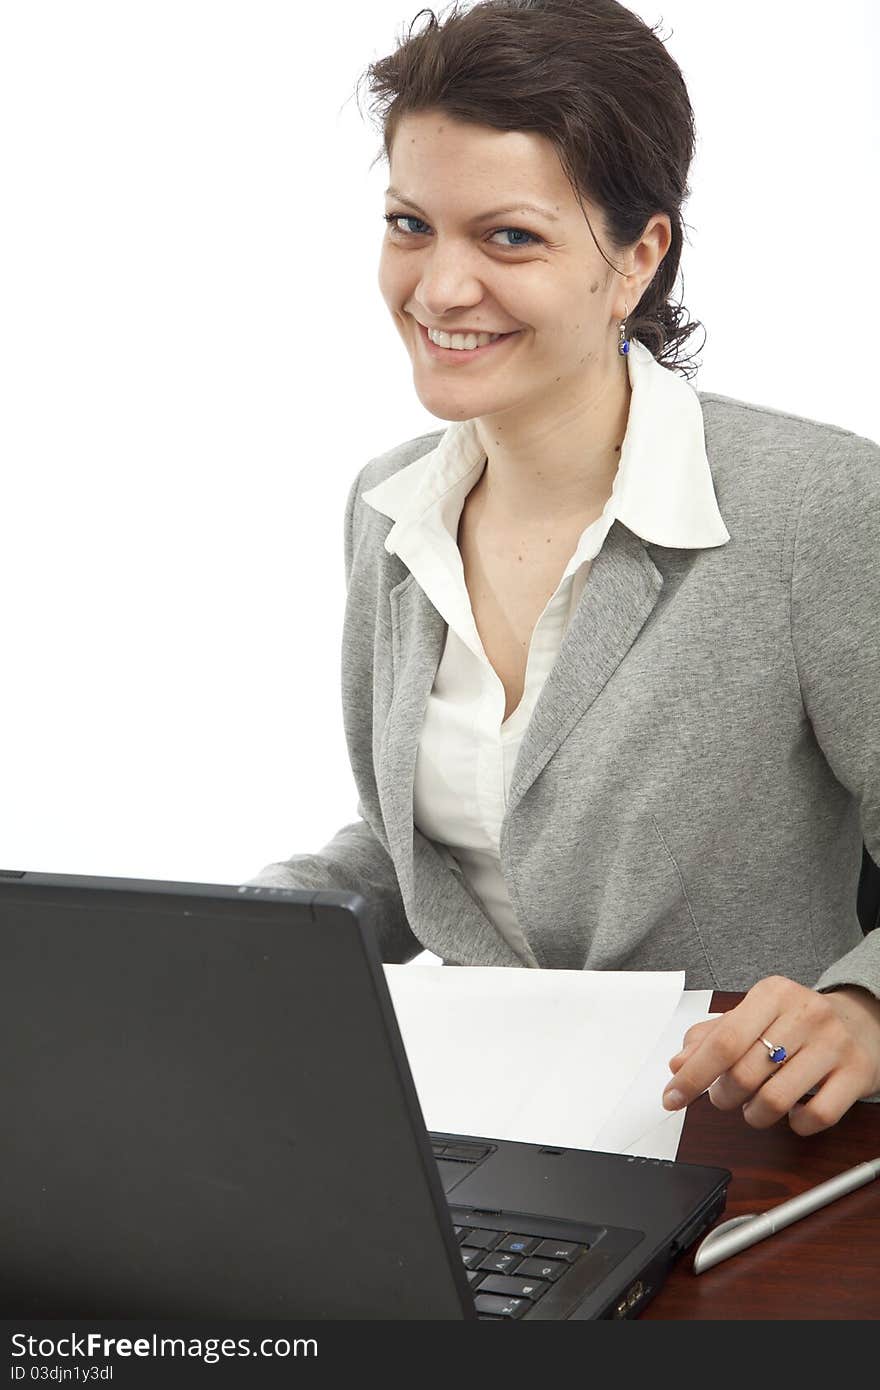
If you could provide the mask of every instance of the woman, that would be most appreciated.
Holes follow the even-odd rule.
[[[251,883],[360,891],[370,904],[384,961],[408,961],[425,946],[450,964],[564,969],[685,969],[687,987],[748,991],[736,1010],[688,1030],[664,1103],[676,1109],[703,1091],[759,1128],[785,1118],[800,1135],[832,1126],[856,1100],[880,1096],[880,931],[863,937],[855,911],[862,842],[880,859],[880,447],[850,431],[690,388],[677,356],[693,328],[669,302],[683,243],[681,213],[694,146],[693,116],[680,70],[650,28],[615,0],[488,1],[417,34],[368,70],[380,102],[389,172],[379,286],[411,360],[418,399],[448,427],[399,445],[363,466],[350,491],[345,520],[344,722],[361,815],[320,852],[266,867]]]

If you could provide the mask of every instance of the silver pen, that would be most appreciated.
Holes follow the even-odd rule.
[[[860,1164],[759,1215],[752,1214],[735,1217],[723,1223],[708,1234],[698,1246],[694,1259],[694,1272],[699,1274],[851,1191],[865,1184],[880,1175],[880,1158]]]

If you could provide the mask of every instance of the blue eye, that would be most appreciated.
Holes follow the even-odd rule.
[[[384,219],[393,233],[405,239],[419,233],[405,232],[395,225],[399,221],[420,223],[423,227],[428,225],[415,216],[390,212],[383,215]],[[512,233],[517,236],[530,238],[530,242],[522,241],[507,245],[504,249],[516,249],[527,246],[531,243],[540,244],[543,240],[536,235],[519,228],[508,227],[510,228],[500,228],[489,234],[493,236],[502,233]]]

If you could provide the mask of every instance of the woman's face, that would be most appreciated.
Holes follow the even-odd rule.
[[[385,231],[378,275],[381,292],[410,355],[417,394],[427,410],[441,419],[464,420],[534,404],[544,412],[593,380],[598,388],[625,366],[618,354],[618,321],[635,307],[634,282],[614,273],[601,256],[553,147],[544,137],[524,132],[503,132],[454,120],[439,111],[409,115],[400,122],[391,153],[390,184],[399,194],[386,193],[385,212],[399,214]],[[479,352],[432,352],[422,326],[456,331],[465,328],[512,335]],[[607,247],[601,213],[585,199],[586,212],[609,260],[620,263]],[[521,208],[523,203],[538,205],[543,211]]]

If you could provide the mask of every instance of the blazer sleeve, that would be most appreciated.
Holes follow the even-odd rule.
[[[363,817],[363,808],[359,799],[357,808],[360,819],[341,828],[319,852],[294,854],[287,860],[270,863],[254,877],[245,881],[246,886],[274,886],[319,891],[330,889],[360,893],[368,904],[368,912],[382,961],[389,963],[406,963],[424,949],[410,928],[392,859]],[[350,489],[345,510],[344,545],[346,589],[350,587],[354,551],[353,536],[353,518],[362,476],[362,469]]]
[[[792,641],[804,706],[818,742],[836,778],[857,800],[864,843],[875,862],[880,862],[880,446],[868,438],[848,434],[833,451],[820,450],[804,467],[794,543],[791,579],[791,621]],[[880,1000],[880,930],[875,930],[825,970],[813,987],[821,992],[847,983],[863,987]]]

